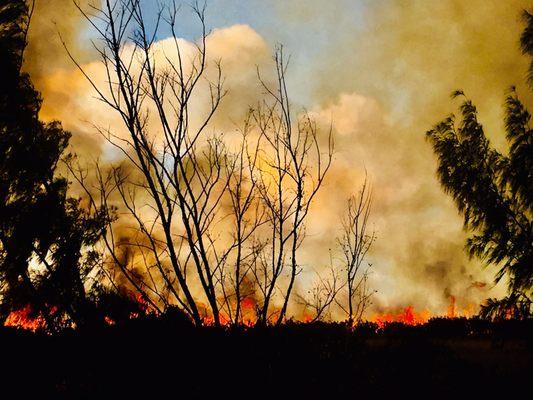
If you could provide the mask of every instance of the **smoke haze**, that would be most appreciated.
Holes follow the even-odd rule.
[[[306,106],[325,131],[333,120],[336,145],[334,165],[310,217],[302,260],[308,272],[303,284],[311,279],[312,271],[329,264],[329,252],[335,245],[334,237],[339,234],[339,222],[349,195],[357,191],[367,170],[374,192],[372,221],[378,237],[370,256],[374,271],[370,279],[378,292],[374,298],[374,310],[398,308],[410,305],[444,314],[451,297],[455,295],[459,309],[479,304],[485,297],[503,294],[504,287],[491,288],[494,269],[483,269],[479,261],[468,259],[464,251],[465,235],[462,229],[462,220],[451,201],[442,191],[435,176],[436,162],[423,133],[457,108],[449,96],[454,89],[462,89],[477,105],[489,138],[501,149],[504,143],[502,106],[506,89],[515,84],[526,104],[531,104],[530,91],[523,89],[529,60],[519,54],[518,39],[521,31],[520,12],[531,2],[518,0],[504,1],[359,1],[360,13],[353,20],[343,11],[354,2],[339,1],[292,2],[286,7],[276,0],[274,10],[289,31],[305,24],[347,30],[323,47],[326,51],[304,66],[291,60],[290,87],[298,93],[309,93]],[[59,31],[74,55],[97,80],[105,81],[105,73],[88,46],[87,25],[70,0],[40,0],[31,27],[25,68],[44,97],[43,119],[60,119],[74,135],[72,143],[76,153],[98,155],[104,148],[91,123],[117,127],[119,122],[104,105],[95,100],[93,92],[68,59],[58,36]],[[229,132],[241,121],[249,106],[257,102],[263,94],[257,82],[256,65],[264,72],[272,68],[272,46],[251,25],[236,24],[216,28],[208,42],[210,58],[221,59],[229,93],[215,119],[216,129]],[[217,1],[207,5],[216,13]],[[288,49],[297,56],[299,48]]]

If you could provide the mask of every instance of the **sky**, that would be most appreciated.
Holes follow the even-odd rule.
[[[251,27],[272,47],[281,43],[286,48],[292,59],[291,63],[298,66],[293,69],[292,83],[294,88],[292,95],[294,100],[307,107],[312,105],[316,83],[314,78],[318,68],[317,61],[322,55],[329,54],[331,47],[348,37],[356,38],[365,27],[368,14],[368,1],[337,0],[325,2],[321,0],[288,1],[280,0],[215,0],[207,3],[207,22],[211,28],[222,28],[244,23]],[[199,33],[197,21],[185,2],[181,9],[184,23],[177,28],[178,35],[188,39],[194,39]],[[158,10],[153,0],[142,0],[147,19],[154,21]],[[171,34],[164,26],[160,33],[161,39]]]
[[[256,76],[256,66],[268,76],[271,69],[274,46],[282,44],[291,58],[287,79],[294,110],[308,110],[322,128],[333,122],[336,145],[334,165],[308,223],[308,234],[302,257],[309,275],[328,263],[329,253],[347,197],[358,189],[367,170],[374,192],[372,223],[378,238],[369,257],[374,267],[370,282],[377,291],[373,303],[375,311],[411,305],[437,313],[444,313],[452,295],[460,308],[468,308],[488,297],[502,295],[505,287],[492,285],[493,268],[483,268],[479,260],[469,260],[464,251],[465,234],[462,230],[462,221],[450,199],[442,191],[435,176],[436,160],[423,134],[435,124],[457,109],[458,104],[449,98],[452,91],[462,89],[477,105],[488,136],[496,147],[505,152],[502,105],[507,88],[515,84],[526,105],[531,103],[530,93],[524,86],[528,60],[521,55],[517,44],[521,30],[520,13],[530,2],[519,0],[373,0],[246,0],[211,0],[207,2],[206,24],[212,31],[208,52],[215,59],[220,57],[230,93],[216,120],[218,130],[229,130],[262,95]],[[77,59],[98,77],[102,72],[88,39],[95,36],[69,0],[38,0],[25,66],[44,98],[42,118],[59,119],[73,134],[72,147],[94,154],[105,151],[92,126],[95,118],[112,126],[116,122],[100,104],[67,57],[58,37],[59,32]],[[188,41],[196,39],[200,30],[187,5],[183,3],[178,34]],[[143,0],[146,21],[154,21],[158,1]],[[162,47],[170,31],[162,29],[158,35]]]

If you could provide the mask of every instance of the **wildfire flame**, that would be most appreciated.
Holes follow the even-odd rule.
[[[426,323],[432,316],[429,310],[418,311],[412,306],[407,306],[401,311],[394,313],[389,312],[385,313],[378,313],[371,316],[368,321],[375,323],[379,329],[383,329],[387,324],[394,323],[399,323],[412,326]],[[18,328],[33,331],[46,330],[47,326],[46,319],[41,313],[32,312],[31,306],[28,305],[20,309],[11,312],[4,322],[4,326]],[[241,302],[241,310],[242,316],[241,323],[249,327],[253,326],[256,321],[255,313],[256,304],[253,298],[244,298]],[[455,295],[450,297],[450,303],[447,309],[446,318],[471,317],[474,313],[476,307],[472,304],[462,309],[458,309]],[[155,313],[151,306],[140,294],[136,296],[132,296],[134,301],[139,304],[139,311],[131,312],[128,318],[135,319]],[[220,320],[222,325],[229,325],[231,320],[226,314],[220,313]],[[213,325],[214,321],[212,317],[207,314],[207,308],[203,320],[205,325]],[[306,323],[313,320],[312,316],[305,312],[301,318],[302,322]],[[109,316],[104,316],[104,322],[109,325],[115,325],[116,321]],[[51,307],[48,315],[54,315],[57,311],[57,307]]]
[[[256,301],[252,298],[246,297],[241,300],[241,308],[240,312],[241,318],[241,322],[244,326],[251,327],[255,325],[256,319],[255,315],[256,309]],[[208,314],[206,306],[202,304],[200,308],[203,310],[203,323],[208,326],[214,325],[215,322],[212,316]],[[232,320],[225,312],[221,311],[219,315],[220,323],[226,326],[231,324]],[[232,307],[234,310],[234,305]]]
[[[130,294],[129,296],[138,306],[139,311],[133,311],[129,313],[129,319],[135,319],[153,314],[157,313],[156,312],[141,294]],[[104,321],[107,325],[111,326],[116,325],[117,321],[108,315],[104,316]]]
[[[418,325],[426,323],[430,317],[430,312],[426,310],[420,312],[416,312],[413,306],[408,306],[398,313],[394,313],[374,314],[370,319],[370,321],[376,323],[381,330],[385,325],[395,322],[400,323],[407,325]]]
[[[451,296],[450,299],[450,303],[448,307],[447,316],[449,318],[455,318],[456,316],[456,298],[455,296]]]
[[[21,309],[11,312],[6,319],[3,326],[9,327],[13,327],[32,331],[34,332],[38,330],[44,330],[47,326],[45,318],[40,314],[32,317],[32,310],[30,304]]]
[[[401,323],[407,325],[418,325],[426,323],[432,316],[428,310],[416,311],[413,306],[408,306],[398,313],[389,313],[375,314],[368,320],[377,324],[379,329],[383,329],[388,323]],[[475,307],[472,303],[462,309],[458,309],[456,296],[450,296],[450,300],[445,317],[451,319],[461,317],[471,317],[475,312]]]

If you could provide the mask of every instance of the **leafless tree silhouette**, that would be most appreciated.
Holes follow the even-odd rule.
[[[342,282],[342,278],[340,273],[331,260],[329,268],[324,273],[316,272],[316,276],[315,281],[311,288],[307,291],[307,295],[297,295],[298,301],[304,308],[304,318],[306,322],[310,322],[321,321],[328,317],[331,306],[335,303],[338,293],[346,286]]]
[[[235,325],[243,323],[243,314],[242,305],[245,300],[252,300],[255,295],[253,288],[250,284],[250,273],[258,255],[253,243],[259,228],[266,223],[266,215],[259,201],[257,187],[258,161],[260,140],[253,132],[252,113],[250,112],[244,122],[244,126],[240,131],[240,142],[237,149],[230,155],[231,161],[226,171],[228,181],[227,192],[229,207],[228,218],[232,226],[232,233],[224,252],[219,256],[215,250],[218,267],[222,302],[227,321]],[[210,239],[215,249],[215,243]]]
[[[368,225],[371,211],[372,193],[366,175],[363,184],[358,194],[349,198],[347,204],[347,211],[342,221],[343,231],[338,243],[343,255],[343,268],[346,275],[347,305],[337,302],[340,307],[346,314],[350,325],[360,321],[374,291],[370,290],[368,286],[368,274],[372,265],[366,262],[366,256],[376,238],[375,231],[369,232]]]
[[[205,7],[194,6],[193,11],[202,26],[202,35],[196,46],[190,66],[183,53],[182,45],[176,34],[178,8],[174,4],[166,17],[160,8],[153,33],[147,30],[139,0],[112,1],[107,0],[101,9],[93,6],[91,14],[79,8],[99,34],[102,46],[97,48],[107,76],[107,87],[103,87],[78,64],[80,69],[98,94],[99,99],[119,114],[128,133],[126,138],[104,129],[98,131],[128,160],[123,166],[114,168],[106,177],[100,174],[100,198],[109,199],[111,190],[119,196],[121,210],[125,210],[136,225],[136,233],[118,237],[111,233],[105,241],[112,259],[136,289],[149,299],[156,295],[161,301],[162,283],[165,290],[198,324],[202,324],[203,312],[191,289],[192,268],[215,324],[220,324],[220,306],[217,296],[218,277],[223,261],[215,256],[212,227],[219,218],[220,203],[233,175],[225,170],[231,167],[227,151],[220,137],[206,137],[205,131],[225,94],[223,87],[220,65],[215,63],[215,80],[208,81],[205,74],[207,68],[206,47]],[[162,66],[156,62],[154,44],[160,23],[167,23],[172,33],[174,49],[172,55],[165,54],[166,64]],[[203,116],[190,107],[191,99],[201,85],[206,83],[210,106]],[[137,279],[138,263],[144,266],[143,275],[150,279]],[[148,107],[157,111],[155,117],[149,114]],[[192,115],[200,119],[199,123],[192,124]],[[149,123],[158,125],[156,130],[149,130]],[[126,257],[134,248],[137,253]]]
[[[319,129],[308,113],[304,113],[294,121],[289,100],[285,76],[287,68],[282,47],[277,50],[275,57],[277,76],[277,85],[273,90],[260,78],[264,88],[270,97],[271,102],[266,102],[255,110],[254,117],[261,136],[261,160],[257,182],[257,187],[266,210],[270,233],[268,241],[259,246],[262,252],[254,269],[254,274],[262,299],[258,317],[259,323],[266,324],[273,316],[277,325],[285,319],[295,280],[301,268],[297,261],[298,251],[305,237],[305,222],[310,210],[311,205],[322,184],[332,162],[333,150],[332,129],[326,135],[327,140],[325,152],[319,138]],[[281,310],[275,312],[276,316],[269,311],[278,288],[282,298]],[[279,288],[280,278],[287,268],[290,272],[286,288]]]
[[[286,65],[281,47],[275,54],[277,85],[274,90],[259,76],[268,98],[249,114],[244,123],[237,146],[230,146],[222,135],[208,135],[207,129],[225,94],[220,63],[214,62],[208,67],[205,7],[192,6],[202,28],[202,36],[195,46],[194,55],[186,57],[176,30],[178,8],[174,5],[166,18],[161,8],[153,32],[148,32],[139,0],[113,1],[106,0],[102,9],[93,7],[91,13],[79,9],[99,33],[102,45],[97,48],[106,71],[107,83],[103,85],[92,77],[73,59],[102,101],[120,116],[127,135],[120,135],[97,126],[100,134],[123,155],[125,162],[111,168],[93,168],[96,178],[91,180],[81,166],[71,164],[71,170],[87,193],[92,207],[107,207],[115,210],[121,221],[111,220],[105,242],[111,264],[126,278],[126,283],[136,291],[157,311],[176,303],[199,325],[209,318],[216,325],[227,323],[240,324],[243,318],[242,301],[254,303],[257,321],[263,324],[270,322],[281,323],[285,318],[296,278],[300,270],[296,255],[305,235],[305,223],[311,204],[323,182],[332,160],[333,148],[331,127],[327,133],[324,153],[317,126],[306,112],[293,121],[285,79]],[[156,34],[160,23],[167,23],[172,33],[173,55],[164,52],[164,63],[157,58]],[[197,94],[208,92],[209,106],[205,115],[190,103]],[[278,311],[271,311],[274,297],[282,302]],[[111,272],[107,274],[110,281],[118,280]],[[288,279],[279,279],[288,270]]]

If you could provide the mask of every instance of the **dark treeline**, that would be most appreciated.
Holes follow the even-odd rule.
[[[411,327],[395,323],[376,333],[376,325],[362,323],[354,331],[345,324],[320,323],[304,324],[287,323],[279,327],[252,328],[247,330],[195,327],[188,321],[169,315],[163,318],[134,320],[120,327],[110,327],[97,331],[61,334],[53,336],[41,334],[22,334],[0,328],[0,338],[5,350],[3,354],[10,362],[10,368],[1,372],[0,381],[19,398],[87,399],[110,398],[335,398],[362,396],[390,397],[461,398],[517,394],[526,387],[532,370],[531,336],[533,327],[530,321],[490,322],[478,319],[436,319],[423,326]]]

